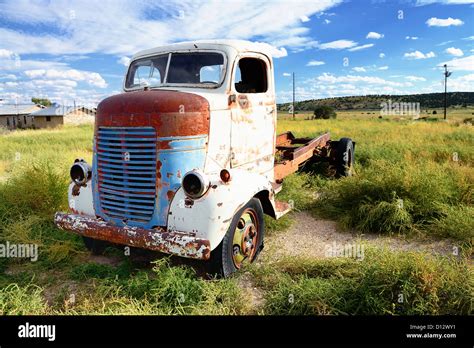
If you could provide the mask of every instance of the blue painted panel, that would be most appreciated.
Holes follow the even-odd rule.
[[[126,225],[148,228],[159,226],[166,226],[171,197],[181,185],[182,176],[187,172],[193,169],[203,169],[206,155],[207,135],[180,137],[167,137],[155,138],[155,129],[148,127],[121,128],[117,127],[101,127],[94,142],[93,170],[94,206],[96,214],[105,220],[120,226]],[[156,147],[157,143],[166,143],[166,149],[161,149]],[[125,160],[124,155],[125,151],[129,153],[132,160]]]
[[[168,145],[169,149],[160,149],[158,152],[158,160],[161,164],[161,186],[158,190],[157,203],[157,208],[158,220],[162,225],[166,227],[170,201],[168,191],[176,192],[180,186],[183,175],[187,172],[193,169],[203,169],[205,164],[207,135],[201,136],[195,136],[167,138],[158,138],[158,141],[169,141]]]

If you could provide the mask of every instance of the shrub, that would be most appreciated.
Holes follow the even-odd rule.
[[[322,260],[284,260],[275,265],[273,271],[283,274],[276,285],[267,293],[266,300],[265,313],[282,315],[286,314],[303,315],[326,314],[336,314],[365,315],[369,314],[416,315],[466,314],[472,314],[472,291],[474,286],[468,263],[447,258],[437,258],[423,253],[409,252],[393,252],[386,249],[366,248],[364,260],[346,259],[342,260],[338,258]]]
[[[346,179],[329,181],[327,185],[321,188],[321,196],[313,205],[313,210],[323,216],[339,220],[344,226],[356,228],[363,232],[396,233],[419,232],[427,233],[437,226],[441,229],[437,233],[441,235],[468,240],[474,235],[474,227],[469,216],[471,209],[459,209],[457,217],[466,223],[452,224],[449,229],[443,229],[443,223],[447,210],[441,207],[451,206],[460,201],[470,205],[470,193],[464,182],[464,178],[448,167],[441,171],[437,165],[426,163],[424,167],[407,164],[393,163],[380,161],[370,161],[370,165],[358,175]]]
[[[67,197],[66,193],[68,184],[67,179],[68,177],[66,173],[59,173],[54,169],[52,164],[41,162],[37,162],[18,169],[16,173],[8,179],[6,183],[0,186],[0,219],[5,218],[16,218],[27,215],[34,214],[42,218],[51,219],[56,211],[67,206]]]
[[[333,118],[334,120],[337,116],[337,115],[333,107],[323,105],[315,108],[314,113],[314,118],[317,119],[328,119]]]
[[[42,297],[42,289],[35,285],[29,285],[22,287],[17,284],[11,284],[0,290],[0,315],[41,315],[48,314],[49,311],[46,303]]]

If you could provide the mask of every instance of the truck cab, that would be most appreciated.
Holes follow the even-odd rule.
[[[277,114],[272,57],[266,44],[232,40],[213,40],[182,43],[142,51],[133,56],[124,79],[123,93],[106,98],[98,105],[94,133],[92,166],[78,158],[71,168],[71,183],[69,189],[69,213],[56,213],[55,220],[57,227],[82,235],[87,246],[93,250],[104,241],[113,243],[154,250],[185,257],[209,260],[214,273],[227,276],[254,260],[263,247],[264,235],[264,213],[277,219],[290,210],[289,204],[275,200],[285,176],[296,171],[305,161],[326,158],[335,160],[337,143],[331,144],[328,133],[314,139],[299,139],[288,133],[276,136]],[[353,159],[353,144],[345,144],[351,156],[343,163],[351,168]]]

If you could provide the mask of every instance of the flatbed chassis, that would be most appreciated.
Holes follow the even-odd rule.
[[[325,133],[315,138],[306,137],[304,138],[297,138],[289,131],[276,136],[276,147],[274,173],[275,181],[279,183],[287,176],[295,172],[297,172],[301,165],[310,160],[315,161],[324,161],[329,160],[331,144],[330,135],[329,133]]]

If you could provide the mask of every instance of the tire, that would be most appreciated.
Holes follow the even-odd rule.
[[[255,261],[258,255],[263,248],[264,230],[264,215],[261,203],[257,198],[252,198],[248,203],[235,214],[229,228],[219,246],[211,252],[211,272],[215,275],[226,278],[243,267],[246,262],[251,262]],[[249,244],[242,244],[247,239]],[[256,236],[251,236],[254,231]],[[242,242],[237,244],[237,239]],[[246,251],[243,245],[247,245]],[[248,247],[250,243],[253,247]]]
[[[335,164],[336,170],[336,178],[352,176],[353,171],[354,159],[354,145],[353,141],[349,138],[341,138],[338,142],[336,148]]]
[[[107,242],[100,240],[93,239],[88,237],[82,236],[85,247],[94,255],[102,255],[104,252],[106,248],[110,246]]]

